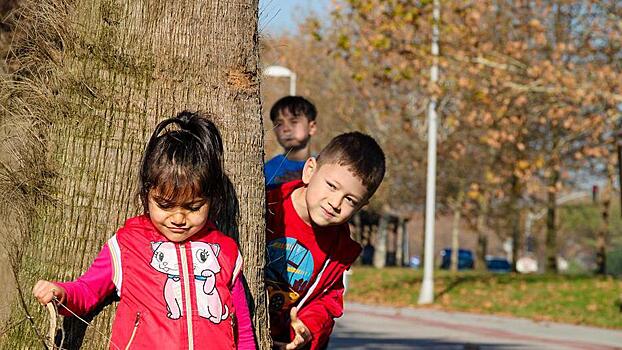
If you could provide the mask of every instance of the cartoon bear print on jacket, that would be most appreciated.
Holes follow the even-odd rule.
[[[216,274],[220,272],[221,268],[217,258],[220,251],[220,245],[201,242],[192,242],[191,247],[198,312],[200,316],[208,319],[213,323],[217,324],[228,317],[228,307],[222,305],[222,301],[216,287]],[[173,242],[151,242],[153,253],[151,265],[157,271],[168,275],[164,288],[164,296],[168,311],[167,318],[178,319],[183,315],[179,269],[176,248]]]

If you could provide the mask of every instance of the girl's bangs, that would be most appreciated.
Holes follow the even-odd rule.
[[[163,170],[155,180],[151,190],[154,191],[156,196],[170,203],[179,205],[192,202],[207,197],[201,185],[202,183],[201,176],[197,174],[193,175],[191,171],[181,171],[174,166],[166,170]]]

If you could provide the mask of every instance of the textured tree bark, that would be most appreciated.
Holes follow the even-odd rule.
[[[41,178],[41,192],[30,197],[34,204],[21,245],[14,247],[14,266],[18,271],[19,283],[30,314],[43,315],[41,307],[30,301],[29,291],[36,279],[69,280],[83,273],[103,244],[127,218],[140,212],[136,198],[137,170],[146,140],[157,122],[184,109],[205,111],[213,116],[224,137],[226,167],[238,199],[230,204],[238,204],[239,222],[221,220],[220,226],[239,239],[241,251],[245,259],[245,274],[252,297],[252,314],[260,348],[268,348],[266,303],[263,283],[264,239],[263,137],[259,91],[257,31],[258,0],[204,1],[186,0],[172,1],[138,0],[46,0],[34,2],[26,8],[19,25],[13,62],[19,64],[9,88],[13,96],[8,102],[15,118],[21,113],[24,118],[38,121],[33,132],[43,145],[41,154],[33,155],[47,166],[34,169],[34,178]],[[107,347],[113,308],[108,306],[87,330],[82,347],[96,350]],[[29,323],[23,323],[3,339],[3,348],[25,348],[42,347]],[[26,310],[16,305],[12,313],[12,319],[22,318]],[[45,329],[40,316],[34,326]]]

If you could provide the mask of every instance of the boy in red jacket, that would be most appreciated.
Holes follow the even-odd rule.
[[[351,239],[347,222],[359,209],[365,205],[381,183],[385,170],[385,158],[382,150],[372,137],[358,132],[353,132],[337,136],[321,151],[317,158],[309,158],[305,164],[301,180],[286,183],[267,193],[267,243],[268,263],[266,267],[266,281],[269,297],[271,332],[275,347],[282,349],[322,349],[326,347],[334,325],[334,319],[343,315],[343,275],[362,251],[360,245]]]

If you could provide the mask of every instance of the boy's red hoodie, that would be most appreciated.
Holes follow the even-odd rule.
[[[362,247],[351,238],[348,224],[324,227],[310,226],[302,220],[293,207],[291,195],[295,189],[304,185],[301,180],[283,184],[267,193],[267,234],[268,254],[267,277],[271,314],[271,334],[274,340],[290,342],[295,334],[290,326],[289,311],[294,305],[299,308],[298,317],[309,329],[313,336],[309,349],[320,349],[326,345],[334,325],[334,319],[343,315],[343,275],[359,255]],[[287,295],[292,296],[290,305],[283,297],[283,292],[273,292],[274,285],[281,285],[288,283]],[[275,246],[287,252],[276,253]],[[287,261],[278,266],[278,261]],[[303,260],[295,258],[305,256]]]

